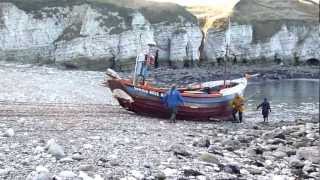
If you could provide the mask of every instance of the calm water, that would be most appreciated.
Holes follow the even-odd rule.
[[[262,118],[260,111],[256,111],[256,106],[263,101],[264,96],[269,100],[271,105],[272,111],[269,118],[272,121],[281,121],[279,120],[290,121],[299,118],[303,119],[313,117],[319,115],[319,80],[296,79],[295,80],[268,81],[256,83],[250,83],[247,88],[245,94],[246,98],[248,98],[246,117],[248,121],[260,121]],[[255,117],[259,117],[258,119]]]

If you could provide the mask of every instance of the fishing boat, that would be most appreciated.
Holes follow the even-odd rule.
[[[232,117],[232,110],[230,106],[230,103],[234,98],[236,94],[242,95],[247,85],[247,81],[251,76],[247,75],[244,77],[227,81],[223,80],[206,82],[200,84],[187,86],[188,87],[178,88],[184,100],[184,104],[178,106],[177,119],[190,120],[213,120],[217,121],[224,120],[230,120]],[[168,88],[162,88],[156,87],[150,84],[145,84],[139,83],[135,85],[133,84],[133,80],[121,78],[115,71],[108,69],[107,74],[109,78],[104,82],[105,86],[109,87],[113,94],[113,97],[118,101],[121,106],[129,111],[139,114],[162,118],[170,118],[170,112],[163,101],[163,98],[168,90]]]
[[[177,119],[190,120],[214,120],[218,121],[223,120],[232,120],[232,110],[230,106],[230,103],[234,98],[236,94],[242,95],[247,85],[247,81],[250,76],[245,74],[245,76],[237,79],[227,80],[225,75],[224,80],[206,82],[198,84],[185,86],[187,87],[178,88],[184,100],[182,105],[178,106]],[[137,77],[138,72],[141,66],[139,63],[146,59],[144,55],[139,58],[139,54],[136,59],[136,64],[133,79],[122,79],[117,73],[109,68],[107,72],[108,78],[104,83],[112,92],[114,97],[123,108],[138,114],[147,115],[162,118],[169,118],[171,114],[169,109],[168,109],[163,101],[163,98],[168,90],[168,88],[158,87],[151,84],[147,84],[138,82]],[[228,50],[229,44],[227,41],[226,57],[228,57]],[[148,46],[154,46],[156,43],[148,43]],[[225,67],[225,73],[226,75],[226,65]]]

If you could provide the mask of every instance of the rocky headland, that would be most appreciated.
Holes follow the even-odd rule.
[[[140,0],[139,1],[123,0],[118,1],[80,0],[52,0],[48,1],[38,0],[25,1],[21,0],[5,0],[0,2],[0,60],[25,62],[43,64],[49,63],[72,68],[89,69],[94,70],[117,66],[124,68],[135,63],[135,58],[137,54],[148,48],[147,44],[155,42],[159,51],[159,58],[163,60],[180,61],[185,58],[196,61],[199,60],[199,53],[198,49],[203,39],[201,30],[197,23],[197,19],[183,7],[172,3],[159,3]]]
[[[314,58],[319,60],[320,54],[316,49],[319,49],[319,25],[318,21],[319,15],[319,6],[316,2],[294,0],[290,1],[283,0],[279,1],[275,0],[240,0],[233,9],[230,18],[230,26],[227,18],[222,18],[205,25],[210,27],[207,32],[206,39],[204,46],[204,57],[209,60],[217,59],[224,56],[226,47],[226,42],[230,42],[230,54],[236,57],[240,60],[248,60],[246,61],[257,60],[262,62],[279,59],[285,62],[293,62],[295,58],[304,61]]]

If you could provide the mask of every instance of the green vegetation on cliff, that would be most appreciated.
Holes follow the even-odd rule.
[[[197,23],[196,17],[194,16],[183,7],[175,4],[169,3],[161,3],[151,2],[143,0],[3,0],[0,2],[7,2],[15,4],[18,8],[23,10],[28,13],[34,13],[36,18],[42,18],[41,14],[39,11],[47,13],[50,16],[55,13],[59,13],[53,8],[57,7],[72,7],[76,5],[88,4],[99,11],[101,14],[105,14],[111,11],[114,12],[118,12],[120,17],[124,17],[126,24],[131,22],[131,13],[135,10],[139,10],[150,22],[154,24],[162,22],[174,23],[175,22],[181,22],[181,18],[183,16],[184,22],[188,22]]]
[[[316,24],[318,20],[319,10],[319,5],[315,3],[305,2],[308,0],[289,0],[291,1],[283,0],[240,0],[235,6],[231,15],[230,14],[232,24],[238,24],[251,25],[253,32],[253,43],[265,42],[269,41],[271,37],[281,30],[281,29],[285,24],[289,30],[289,32],[291,27],[305,27],[305,31],[307,32],[311,30],[310,28]],[[218,29],[216,30],[226,29],[228,26],[228,18],[224,17],[216,20],[211,24],[211,28]],[[301,31],[301,39],[299,39],[299,43],[303,41],[306,33]]]

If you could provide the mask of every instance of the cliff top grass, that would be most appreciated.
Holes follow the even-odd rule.
[[[164,22],[169,22],[169,23],[181,21],[180,16],[184,18],[188,22],[197,23],[196,17],[194,16],[183,7],[176,4],[170,3],[163,3],[151,2],[143,0],[3,0],[0,2],[9,2],[15,4],[18,8],[23,10],[28,13],[33,13],[42,10],[46,8],[63,7],[71,7],[76,5],[89,4],[93,7],[100,10],[99,12],[103,14],[109,11],[115,11],[119,12],[119,15],[123,17],[128,17],[133,10],[138,10],[153,24]]]
[[[250,0],[241,0],[234,6],[232,14],[230,14],[232,24],[233,23],[242,24],[247,24],[252,26],[253,32],[253,43],[265,42],[269,41],[271,37],[281,30],[283,25],[287,25],[287,27],[298,26],[303,26],[310,29],[310,25],[315,25],[318,20],[319,12],[319,5],[313,1],[307,0]],[[228,29],[228,17],[218,19],[211,24],[211,28],[222,30]]]
[[[313,1],[307,0],[240,0],[233,9],[232,16],[233,20],[239,23],[247,23],[253,21],[258,21],[279,20],[294,20],[313,21],[317,21],[319,17],[319,5]]]

